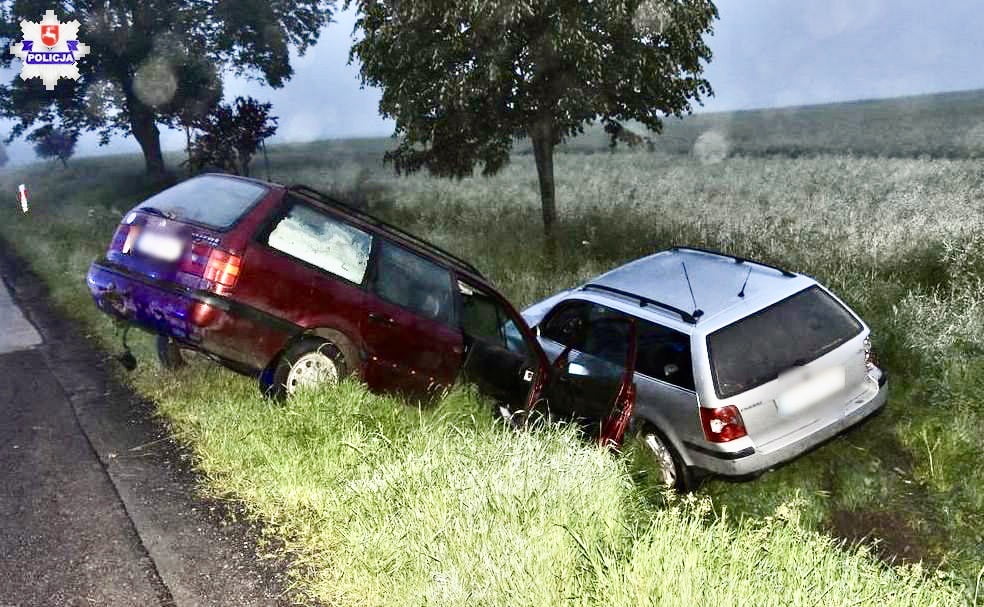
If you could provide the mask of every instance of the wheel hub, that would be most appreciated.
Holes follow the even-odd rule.
[[[327,384],[331,385],[338,382],[338,370],[335,361],[321,352],[312,352],[302,356],[291,366],[286,383],[286,389],[289,394],[294,394],[301,386],[310,387]]]
[[[672,456],[667,448],[659,437],[651,433],[645,435],[644,442],[649,450],[654,455],[662,477],[663,482],[668,486],[673,487],[676,483],[676,472]]]

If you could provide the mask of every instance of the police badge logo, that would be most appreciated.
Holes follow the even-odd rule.
[[[40,22],[21,21],[23,40],[10,45],[10,52],[22,60],[21,78],[25,80],[32,78],[40,78],[48,90],[53,90],[60,77],[76,80],[81,77],[76,64],[79,59],[89,53],[89,47],[78,40],[79,21],[75,20],[64,23],[60,23],[53,10],[48,10]]]

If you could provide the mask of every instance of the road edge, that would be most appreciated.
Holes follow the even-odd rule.
[[[0,277],[9,288],[12,299],[43,338],[43,344],[33,347],[40,352],[73,409],[74,418],[108,477],[158,578],[163,605],[179,607],[196,607],[202,605],[291,605],[286,588],[287,560],[257,558],[260,528],[247,522],[238,504],[210,501],[199,494],[203,479],[190,465],[190,456],[174,441],[164,424],[154,417],[153,405],[117,379],[109,366],[116,364],[114,358],[63,316],[47,296],[48,286],[22,259],[8,242],[0,237]],[[242,577],[249,577],[249,583],[239,584]]]

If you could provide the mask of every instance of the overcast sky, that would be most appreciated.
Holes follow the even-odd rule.
[[[984,88],[984,6],[977,0],[717,0],[720,16],[710,43],[715,56],[705,72],[716,93],[698,112],[795,105],[967,89]],[[360,89],[356,66],[346,65],[354,15],[342,12],[322,34],[320,42],[303,57],[294,58],[295,77],[283,88],[274,90],[256,83],[230,77],[226,82],[226,97],[248,94],[272,102],[281,122],[276,141],[299,141],[338,137],[390,135],[393,126],[377,116],[378,90]],[[104,153],[140,150],[132,137],[117,137],[110,146],[99,148],[94,134],[87,134],[79,143],[78,154]],[[21,141],[7,147],[13,162],[31,161],[34,152]],[[183,148],[183,133],[164,132],[164,148]]]

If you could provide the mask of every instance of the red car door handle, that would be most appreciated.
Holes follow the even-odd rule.
[[[386,325],[391,325],[395,324],[395,320],[392,318],[381,314],[375,313],[369,313],[368,316],[369,320],[378,323]]]

